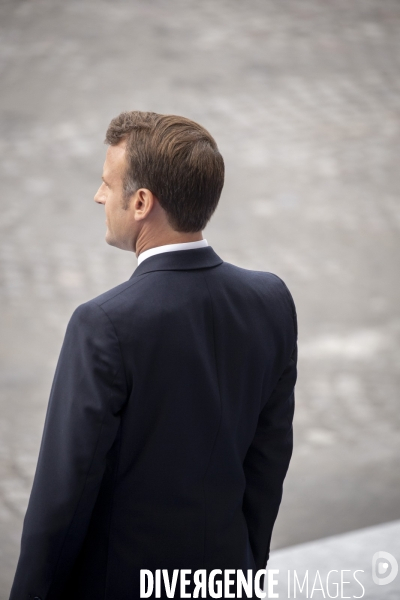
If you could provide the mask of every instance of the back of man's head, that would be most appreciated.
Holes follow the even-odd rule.
[[[152,112],[131,111],[122,113],[111,121],[106,134],[106,144],[115,145],[126,139],[126,149],[127,165],[124,182],[125,201],[127,206],[132,194],[140,188],[147,188],[156,196],[161,206],[165,211],[171,226],[178,232],[195,232],[203,230],[217,206],[224,182],[224,162],[215,141],[208,131],[195,122],[180,116],[159,114]]]

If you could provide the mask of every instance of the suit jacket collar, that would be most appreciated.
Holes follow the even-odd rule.
[[[162,253],[152,256],[144,260],[135,270],[130,279],[134,278],[140,275],[154,271],[175,270],[187,270],[208,268],[218,266],[224,262],[215,252],[210,245],[206,247],[188,250],[181,250]]]

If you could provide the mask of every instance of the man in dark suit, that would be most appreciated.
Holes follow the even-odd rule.
[[[108,148],[102,183],[94,199],[106,209],[107,243],[137,253],[139,265],[128,281],[77,308],[69,321],[52,386],[37,468],[23,529],[20,557],[10,599],[132,600],[140,597],[140,570],[207,569],[260,570],[268,561],[271,534],[281,500],[282,487],[292,452],[292,426],[297,350],[296,313],[291,295],[283,282],[273,274],[242,269],[221,260],[201,234],[218,203],[224,180],[224,163],[213,138],[203,127],[185,118],[130,111],[112,120],[107,133]]]

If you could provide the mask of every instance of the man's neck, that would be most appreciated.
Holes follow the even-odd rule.
[[[149,249],[161,246],[190,242],[198,241],[203,239],[202,232],[192,232],[188,233],[175,231],[171,230],[171,231],[155,234],[147,233],[147,235],[139,236],[136,242],[135,253],[137,257],[145,251]]]

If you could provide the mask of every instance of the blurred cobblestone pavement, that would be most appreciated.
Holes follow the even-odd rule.
[[[17,556],[21,528],[35,466],[52,377],[68,319],[76,305],[129,278],[136,265],[136,257],[105,245],[104,211],[92,201],[100,180],[105,148],[102,143],[109,120],[122,110],[136,109],[181,114],[199,121],[214,134],[227,164],[227,180],[220,206],[205,236],[222,258],[244,267],[272,271],[284,278],[298,304],[300,357],[295,439],[296,447],[273,540],[274,549],[400,518],[399,420],[400,350],[399,272],[400,10],[399,0],[284,0],[202,0],[133,0],[2,1],[0,5],[0,152],[1,403],[0,410],[0,600],[6,599]]]

